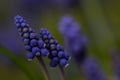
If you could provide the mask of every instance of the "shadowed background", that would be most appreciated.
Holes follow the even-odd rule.
[[[44,27],[48,29],[60,43],[60,44],[64,45],[63,42],[62,37],[58,31],[58,28],[57,28],[60,18],[66,14],[69,14],[74,17],[81,27],[81,29],[83,32],[83,34],[87,36],[88,40],[88,54],[95,57],[97,59],[101,66],[103,70],[106,74],[108,78],[108,80],[113,80],[112,77],[111,63],[109,51],[112,49],[117,48],[119,51],[120,47],[120,27],[119,29],[120,23],[120,0],[0,0],[0,45],[4,46],[4,48],[0,46],[0,80],[30,80],[28,79],[35,80],[44,80],[44,77],[41,71],[37,60],[36,59],[31,62],[27,62],[26,56],[26,52],[24,49],[24,47],[20,37],[18,35],[17,29],[15,25],[14,24],[14,17],[18,14],[24,17],[33,28],[34,28],[38,33],[40,28]],[[65,67],[66,76],[67,80],[83,80],[83,78],[81,73],[76,66],[75,62],[71,59],[70,64],[66,69]],[[45,59],[47,63],[50,75],[52,76],[53,80],[59,80],[59,72],[57,68],[53,69],[49,67],[47,59],[45,57]]]

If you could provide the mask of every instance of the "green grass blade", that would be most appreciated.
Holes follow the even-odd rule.
[[[24,61],[16,56],[12,53],[2,46],[0,44],[0,53],[6,56],[12,60],[20,70],[26,74],[26,77],[27,75],[29,79],[32,80],[40,80],[38,78],[32,71],[25,62],[26,61]]]

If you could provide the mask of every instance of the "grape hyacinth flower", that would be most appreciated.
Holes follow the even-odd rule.
[[[86,56],[86,51],[87,49],[86,48],[87,44],[86,46],[87,42],[87,39],[86,38],[82,33],[80,29],[80,27],[77,22],[73,19],[74,18],[69,15],[67,15],[63,16],[60,20],[60,21],[58,25],[59,32],[60,32],[64,39],[64,42],[68,52],[69,50],[71,54],[72,53],[73,56],[76,61],[76,62],[81,63],[82,63]]]
[[[82,69],[86,77],[86,80],[106,80],[105,76],[99,67],[98,63],[96,62],[97,61],[92,58],[89,57],[85,59],[82,65]]]
[[[49,52],[48,51],[46,48],[45,50],[44,43],[43,41],[39,39],[37,32],[36,34],[35,32],[26,22],[23,18],[23,17],[20,16],[16,16],[15,19],[15,23],[17,27],[20,37],[21,36],[25,46],[25,48],[28,52],[27,56],[29,61],[30,61],[36,56],[41,56],[39,55],[43,56],[47,56]]]
[[[59,31],[61,34],[63,36],[65,45],[68,51],[70,51],[70,52],[73,56],[78,65],[79,68],[80,66],[80,70],[82,70],[85,75],[87,79],[85,80],[106,80],[99,68],[96,62],[88,56],[86,50],[87,52],[87,40],[85,36],[83,35],[79,25],[78,24],[74,18],[69,15],[64,15],[66,16],[63,16],[60,20],[58,27]]]
[[[120,78],[120,55],[118,50],[117,49],[113,49],[110,51],[111,63],[112,61],[111,65],[112,63],[112,68],[114,76],[113,75],[114,79],[115,80],[119,80]]]
[[[24,18],[18,15],[16,16],[15,17],[15,23],[17,27],[20,37],[21,36],[25,46],[25,48],[28,52],[27,56],[29,61],[33,60],[34,57],[37,57],[38,60],[41,65],[42,70],[45,76],[46,80],[50,80],[50,76],[49,75],[46,67],[44,62],[42,58],[42,56],[46,56],[50,53],[49,52],[45,47],[45,45],[43,41],[39,39],[37,32],[36,34],[35,32],[26,22],[26,20],[22,19]]]
[[[40,30],[40,35],[42,39],[45,43],[46,45],[47,50],[48,48],[50,55],[49,53],[48,57],[50,60],[50,66],[52,67],[56,67],[58,65],[61,67],[66,67],[68,65],[68,61],[70,57],[69,54],[65,53],[64,49],[63,48],[51,34],[48,30],[43,28],[43,29]]]

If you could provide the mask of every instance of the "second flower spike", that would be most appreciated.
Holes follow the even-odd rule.
[[[46,45],[47,50],[48,48],[50,55],[49,53],[48,57],[50,60],[50,66],[52,67],[56,67],[58,65],[62,67],[66,67],[68,65],[68,61],[70,57],[69,54],[65,53],[64,49],[63,48],[51,34],[48,30],[43,28],[43,29],[40,30],[40,35],[42,39],[45,43]]]

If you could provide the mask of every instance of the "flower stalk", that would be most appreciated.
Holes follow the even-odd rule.
[[[59,66],[60,74],[60,76],[61,80],[65,80],[65,75],[63,67]]]
[[[40,57],[36,57],[38,60],[40,64],[42,72],[43,72],[46,80],[51,80],[50,77],[50,76],[47,69],[45,64],[42,58]]]

